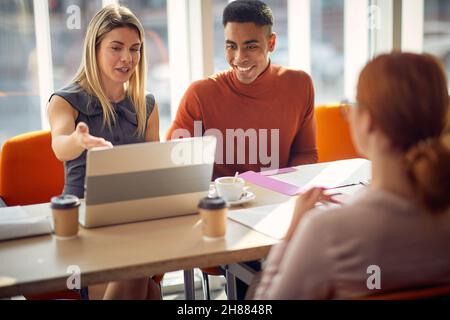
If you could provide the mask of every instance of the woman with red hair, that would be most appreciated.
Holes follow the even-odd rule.
[[[450,139],[445,127],[448,118],[449,100],[446,77],[442,67],[432,56],[407,53],[393,53],[379,56],[367,64],[360,75],[357,90],[357,103],[350,109],[349,117],[354,143],[361,153],[372,161],[372,184],[347,205],[327,210],[313,209],[315,203],[325,198],[322,189],[315,188],[301,195],[298,199],[292,222],[284,241],[271,250],[255,298],[260,299],[328,299],[357,297],[396,290],[450,283]]]

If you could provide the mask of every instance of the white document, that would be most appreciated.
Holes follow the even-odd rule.
[[[233,220],[266,235],[276,239],[283,239],[290,225],[295,207],[296,198],[291,198],[289,201],[279,204],[263,206],[239,210],[228,211],[228,218]],[[317,204],[316,207],[322,209],[326,209],[339,206],[341,205],[331,204]]]
[[[272,176],[271,178],[294,185],[306,190],[314,186],[317,186],[329,188],[334,188],[349,185],[362,183],[366,184],[370,181],[371,175],[371,162],[366,159],[353,159],[299,166],[296,171]]]
[[[228,218],[232,219],[257,231],[276,239],[282,239],[285,235],[291,222],[296,198],[292,198],[288,201],[280,204],[257,207],[239,210],[228,211]]]
[[[233,220],[266,235],[276,239],[283,239],[291,222],[297,197],[292,197],[287,201],[280,204],[270,205],[231,211],[228,212],[228,218]],[[333,195],[334,199],[338,200],[342,204],[326,203],[317,203],[315,207],[324,210],[336,207],[340,207],[353,201],[356,195],[364,190],[365,186],[361,184],[345,187],[326,190],[325,194]]]
[[[32,217],[28,215],[22,207],[18,206],[8,207],[0,208],[0,240],[12,239],[44,234],[48,234],[52,232],[52,227],[48,217]]]

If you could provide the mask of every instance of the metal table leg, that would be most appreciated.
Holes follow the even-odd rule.
[[[237,292],[236,279],[238,278],[248,285],[250,285],[256,273],[256,271],[251,268],[243,263],[238,263],[234,264],[226,265],[226,270],[227,290],[228,300],[237,300]]]
[[[194,275],[194,270],[192,269],[188,269],[190,270],[184,270],[184,279],[185,295],[185,299],[188,300],[195,300],[195,294]]]
[[[226,280],[227,294],[228,300],[237,300],[237,296],[236,279],[235,275],[232,272],[231,273],[227,267],[226,272]]]

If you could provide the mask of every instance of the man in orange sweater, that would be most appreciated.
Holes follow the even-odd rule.
[[[176,117],[166,136],[167,140],[186,137],[206,135],[216,135],[218,141],[214,171],[214,177],[233,175],[237,172],[242,173],[249,170],[260,171],[317,162],[317,154],[315,135],[314,104],[314,91],[311,78],[304,72],[274,65],[270,61],[269,54],[275,50],[276,34],[272,32],[273,18],[271,9],[261,1],[249,0],[239,0],[230,3],[225,9],[223,15],[223,23],[225,30],[225,53],[230,69],[191,84],[181,101]]]
[[[273,18],[271,9],[264,2],[253,0],[237,0],[228,4],[223,13],[223,23],[225,30],[225,53],[230,69],[191,84],[182,99],[175,119],[166,136],[167,140],[179,138],[206,135],[215,135],[218,141],[213,177],[229,176],[251,170],[258,172],[262,170],[280,168],[317,162],[317,154],[315,135],[314,104],[314,91],[311,78],[304,72],[271,64],[269,54],[275,50],[276,34],[272,32]],[[243,299],[247,289],[245,284],[238,280],[237,285],[238,299]],[[256,271],[260,270],[260,261],[251,261],[246,264]]]

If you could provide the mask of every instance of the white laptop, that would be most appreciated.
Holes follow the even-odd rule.
[[[199,200],[203,197],[207,196],[212,175],[216,145],[216,138],[212,136],[174,140],[162,143],[156,142],[125,145],[107,149],[89,150],[87,154],[85,189],[85,200],[80,208],[79,221],[85,227],[95,227],[176,216],[196,213]]]

